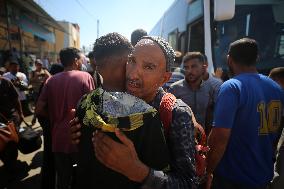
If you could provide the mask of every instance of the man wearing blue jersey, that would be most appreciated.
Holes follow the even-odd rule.
[[[208,175],[207,189],[211,185],[213,189],[265,189],[269,183],[273,176],[273,164],[276,145],[280,135],[283,125],[281,121],[283,110],[284,101],[283,92],[279,86],[269,78],[263,75],[257,73],[256,65],[258,54],[258,47],[256,41],[248,38],[244,38],[231,43],[228,51],[227,62],[230,69],[234,76],[233,78],[227,81],[221,86],[217,99],[214,115],[213,127],[209,139],[209,145],[211,149],[208,155],[208,165],[207,169]],[[212,173],[214,177],[212,181]]]

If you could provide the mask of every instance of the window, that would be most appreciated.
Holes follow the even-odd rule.
[[[177,50],[177,30],[175,30],[175,31],[170,33],[168,37],[168,41],[170,45],[171,45],[174,50]]]

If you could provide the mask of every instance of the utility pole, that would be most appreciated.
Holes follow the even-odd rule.
[[[97,21],[97,38],[99,38],[99,18]]]

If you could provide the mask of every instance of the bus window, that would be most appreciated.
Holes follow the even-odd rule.
[[[279,51],[278,52],[279,56],[283,57],[284,55],[284,34],[282,35],[281,36],[279,42],[279,49],[278,47]]]
[[[187,50],[186,47],[186,32],[184,32],[180,34],[178,42],[178,50],[184,54]]]
[[[170,33],[168,36],[168,41],[170,45],[171,45],[174,50],[177,50],[177,33],[178,33],[176,29],[175,31]]]
[[[226,56],[228,49],[230,43],[236,40],[247,36],[254,39],[258,42],[259,50],[259,61],[257,65],[260,72],[264,73],[268,73],[270,69],[279,66],[283,66],[284,59],[283,52],[284,23],[279,22],[280,18],[284,18],[284,11],[278,12],[277,19],[275,17],[272,6],[271,4],[252,4],[250,5],[248,1],[245,2],[248,3],[244,5],[236,4],[236,10],[235,15],[233,19],[227,21],[215,22],[214,24],[216,33],[214,34],[213,45],[214,60],[213,61],[216,67],[227,68],[226,63]]]
[[[205,21],[201,20],[197,22],[196,22],[193,24],[188,26],[188,32],[189,38],[188,36],[189,41],[188,45],[188,51],[198,51],[204,53],[204,22]]]

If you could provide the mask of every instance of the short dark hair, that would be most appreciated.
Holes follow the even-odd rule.
[[[80,57],[80,53],[81,53],[79,49],[72,47],[68,47],[70,48],[65,48],[60,51],[59,56],[60,56],[60,60],[63,66],[66,67],[72,65],[74,60],[77,58],[78,60]]]
[[[278,68],[274,68],[270,71],[269,76],[271,78],[274,80],[280,79],[284,79],[284,67],[276,67]]]
[[[231,43],[229,47],[228,54],[233,60],[235,63],[248,66],[251,66],[256,64],[258,55],[258,47],[257,42],[253,39],[247,38],[243,38],[241,39],[240,39]]]
[[[142,29],[137,29],[133,31],[131,35],[131,43],[134,47],[136,45],[139,40],[143,37],[148,35],[146,31]]]
[[[88,58],[90,59],[94,59],[94,52],[92,51],[88,53]]]
[[[188,52],[184,55],[183,59],[183,63],[184,63],[193,59],[197,59],[201,62],[204,63],[205,61],[204,55],[200,52]]]
[[[62,64],[52,64],[49,72],[51,75],[55,75],[56,74],[64,71],[64,68]]]
[[[133,49],[132,45],[131,44],[128,40],[128,39],[123,36],[119,34],[114,32],[115,33],[110,33],[100,37],[101,38],[98,38],[94,44],[93,51],[94,58],[97,64],[101,64],[103,60],[109,57],[119,55],[125,52],[130,53]]]

